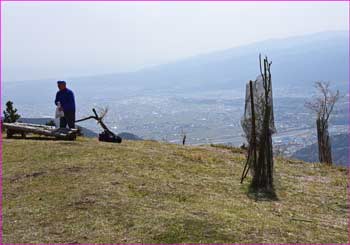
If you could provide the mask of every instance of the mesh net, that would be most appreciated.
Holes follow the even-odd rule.
[[[259,75],[256,80],[252,82],[253,88],[253,96],[255,116],[256,134],[256,141],[259,145],[259,139],[262,133],[263,129],[263,122],[265,110],[265,93],[263,77]],[[246,85],[245,107],[244,114],[241,120],[241,124],[246,137],[247,142],[251,142],[252,121],[251,100],[249,81]],[[273,99],[272,95],[271,82],[268,97],[268,105],[271,109],[269,124],[269,128],[271,133],[272,134],[276,132],[274,121],[273,108]]]

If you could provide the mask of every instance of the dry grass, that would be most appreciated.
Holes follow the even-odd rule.
[[[5,243],[348,243],[346,191],[346,169],[286,160],[281,158],[276,159],[276,171],[275,176],[277,201],[261,201],[247,196],[249,179],[242,185],[238,183],[244,165],[245,157],[242,153],[221,147],[202,146],[198,147],[184,146],[146,141],[138,142],[124,142],[120,144],[101,143],[90,139],[81,138],[75,142],[22,140],[3,140],[3,237]]]

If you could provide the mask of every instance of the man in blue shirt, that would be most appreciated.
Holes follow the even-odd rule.
[[[55,103],[57,106],[59,102],[60,104],[60,110],[63,110],[65,116],[60,118],[60,128],[66,128],[67,124],[69,128],[75,128],[75,101],[73,92],[66,87],[66,82],[64,81],[58,81],[57,84],[59,90],[56,95]]]

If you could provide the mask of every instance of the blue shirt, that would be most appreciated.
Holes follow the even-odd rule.
[[[75,102],[74,95],[72,91],[66,88],[67,89],[59,90],[56,95],[55,103],[57,106],[57,102],[60,102],[64,112],[75,112]]]

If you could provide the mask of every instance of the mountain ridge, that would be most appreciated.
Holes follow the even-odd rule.
[[[295,36],[283,38],[274,38],[256,42],[231,48],[218,50],[196,55],[170,62],[150,67],[146,67],[136,71],[103,74],[99,74],[91,76],[78,76],[70,77],[69,80],[73,80],[81,81],[94,79],[104,81],[109,81],[113,80],[116,85],[120,83],[122,79],[130,80],[138,83],[143,80],[138,76],[142,75],[146,81],[148,80],[147,75],[155,76],[153,75],[163,69],[173,73],[172,67],[176,65],[176,69],[181,68],[180,73],[186,71],[183,64],[192,66],[192,68],[200,67],[217,62],[223,64],[234,62],[238,62],[235,59],[245,56],[249,56],[249,62],[246,60],[241,61],[243,66],[248,62],[252,69],[250,69],[251,73],[254,79],[259,72],[258,67],[258,54],[267,55],[273,61],[281,56],[286,54],[292,56],[301,54],[296,51],[290,51],[296,48],[305,50],[306,47],[309,53],[317,54],[317,52],[324,51],[324,47],[333,48],[339,48],[339,43],[341,46],[341,51],[347,50],[347,52],[342,52],[348,59],[348,39],[349,35],[347,31],[328,31],[304,35]],[[324,45],[320,48],[316,48],[315,42]],[[340,80],[346,81],[348,78],[343,76],[342,79],[337,78],[338,82]],[[41,79],[38,81],[46,81],[50,79]],[[287,53],[280,54],[281,50]],[[337,41],[337,43],[332,44],[332,42]],[[28,82],[34,81],[36,80],[28,80]],[[341,52],[337,52],[337,54],[341,54]],[[317,51],[316,53],[310,51]],[[328,76],[324,79],[327,80]],[[228,76],[226,79],[230,79]],[[215,68],[218,69],[217,65]],[[244,81],[248,79],[247,77]],[[20,82],[24,81],[16,81]]]

